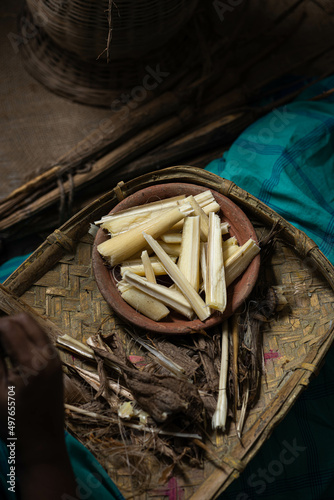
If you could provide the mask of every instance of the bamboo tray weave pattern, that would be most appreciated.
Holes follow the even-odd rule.
[[[185,499],[199,500],[215,498],[237,477],[256,453],[275,427],[285,416],[302,390],[308,385],[311,376],[316,373],[333,340],[334,332],[334,268],[310,239],[261,202],[229,181],[197,168],[179,166],[148,174],[128,182],[118,184],[114,190],[92,203],[47,238],[38,250],[8,279],[0,290],[0,309],[7,314],[24,310],[33,312],[40,323],[46,325],[54,339],[63,332],[83,341],[100,331],[113,331],[122,332],[124,326],[102,298],[92,273],[91,260],[93,237],[87,234],[90,223],[109,211],[121,199],[144,187],[166,182],[186,182],[200,185],[217,191],[228,197],[245,211],[255,227],[259,240],[265,236],[276,222],[280,231],[271,259],[262,263],[259,282],[281,287],[287,299],[288,307],[275,315],[274,319],[266,324],[263,333],[263,352],[273,354],[266,362],[266,375],[262,381],[259,399],[248,415],[243,429],[242,444],[237,437],[235,423],[230,421],[226,434],[212,444],[209,440],[206,444],[217,459],[205,458],[201,467],[192,467],[186,463],[177,479],[179,486],[183,489]],[[152,460],[151,479],[143,491],[136,490],[126,469],[115,470],[108,462],[102,449],[95,453],[125,496],[130,494],[140,500],[164,497],[160,464]],[[70,355],[62,352],[64,362],[74,362]],[[84,366],[77,360],[73,360],[79,366]]]

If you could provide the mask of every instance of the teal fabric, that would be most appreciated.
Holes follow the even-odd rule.
[[[205,169],[232,181],[258,198],[311,237],[334,265],[334,96],[318,101],[309,101],[310,98],[334,87],[334,76],[314,85],[298,97],[295,102],[273,111],[246,129],[222,157],[211,162]],[[326,356],[326,362],[319,375],[299,398],[287,416],[243,472],[221,496],[221,500],[334,500],[334,346]]]
[[[223,157],[212,162],[207,166],[207,170],[229,179],[258,198],[280,214],[297,227],[305,231],[318,245],[321,251],[333,262],[334,258],[334,127],[334,97],[319,101],[306,101],[312,95],[317,95],[334,86],[334,76],[304,92],[295,102],[275,110],[252,125],[238,138]]]
[[[68,453],[71,460],[72,467],[76,478],[78,491],[81,497],[88,500],[123,500],[124,498],[115,485],[108,476],[106,472],[95,458],[81,443],[68,433],[66,431],[65,437]]]
[[[67,500],[124,500],[123,496],[109,477],[106,472],[95,458],[81,443],[65,431],[65,440],[68,452],[76,480],[77,488],[76,492],[77,496]],[[16,494],[9,489],[10,486],[7,481],[9,472],[8,459],[8,451],[5,442],[0,440],[0,500],[17,500]]]
[[[0,266],[0,283],[3,283],[20,265],[32,254],[25,254],[27,255],[19,256],[15,257],[9,260]]]

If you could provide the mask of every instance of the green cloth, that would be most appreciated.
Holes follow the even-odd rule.
[[[258,198],[311,237],[334,265],[334,96],[318,101],[309,101],[310,98],[334,87],[334,76],[314,85],[299,96],[296,101],[282,108],[275,110],[253,124],[242,133],[223,157],[210,163],[205,169],[232,181]],[[276,427],[271,436],[241,475],[221,496],[221,500],[334,500],[334,453],[332,448],[334,441],[334,348],[332,347],[326,357],[326,362],[319,375],[302,394],[281,424]]]
[[[280,214],[290,222],[307,233],[318,245],[321,250],[334,263],[334,104],[334,97],[318,101],[306,101],[312,94],[317,95],[334,85],[334,77],[331,77],[302,94],[296,101],[265,116],[250,126],[234,143],[229,150],[221,159],[214,160],[205,169],[233,181],[240,187],[251,193]]]
[[[11,259],[4,263],[4,264],[0,265],[0,283],[3,283],[20,265],[32,254],[25,254],[27,255],[18,256]]]
[[[66,431],[65,438],[68,452],[79,490],[81,494],[82,498],[89,500],[123,500],[124,498],[115,485],[111,480],[104,469],[90,452],[81,443],[68,433]]]
[[[65,440],[68,452],[71,462],[77,485],[77,496],[74,500],[124,500],[123,496],[108,476],[106,472],[95,458],[81,443],[65,431]],[[0,440],[0,500],[16,500],[16,494],[9,490],[10,485],[7,483],[9,471],[8,464],[8,451],[5,442]]]

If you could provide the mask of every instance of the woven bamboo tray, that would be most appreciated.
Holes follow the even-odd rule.
[[[271,259],[262,263],[259,278],[261,283],[283,287],[289,306],[277,315],[266,325],[263,332],[263,347],[265,353],[276,353],[266,364],[266,377],[262,380],[260,397],[247,416],[241,442],[237,438],[234,422],[230,422],[227,433],[217,441],[208,439],[206,445],[218,459],[204,458],[201,467],[186,465],[174,475],[183,491],[185,499],[200,500],[216,498],[240,473],[256,453],[275,427],[286,415],[298,396],[307,386],[312,375],[317,372],[333,340],[334,298],[334,269],[312,240],[254,197],[229,181],[197,168],[178,166],[142,176],[126,183],[119,183],[112,191],[93,202],[47,238],[38,250],[8,279],[0,290],[0,309],[8,315],[23,310],[32,312],[40,323],[46,325],[54,339],[63,332],[83,341],[98,331],[122,331],[123,325],[103,299],[92,274],[91,257],[93,238],[87,233],[90,222],[109,212],[118,201],[142,188],[165,182],[183,182],[197,184],[217,191],[228,197],[247,213],[253,224],[260,240],[266,235],[275,223],[280,230]],[[151,469],[151,478],[145,490],[141,492],[131,485],[131,477],[126,469],[114,470],[101,451],[97,456],[108,469],[110,475],[124,494],[141,500],[164,497],[164,486],[161,482],[161,468],[157,462],[146,462]],[[82,365],[79,361],[62,352],[63,360]]]

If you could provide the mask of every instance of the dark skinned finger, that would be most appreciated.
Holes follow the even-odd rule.
[[[7,356],[6,352],[0,340],[0,382],[6,379],[7,379],[7,372],[8,372],[7,368],[7,364],[6,360]]]
[[[26,333],[29,340],[35,345],[39,347],[42,347],[51,343],[46,333],[41,328],[35,320],[29,315],[25,313],[21,313],[11,318],[15,321],[15,322],[21,326]]]
[[[15,321],[25,330],[27,336],[33,344],[39,351],[39,357],[41,357],[45,360],[53,360],[58,358],[58,352],[46,333],[37,323],[32,317],[24,313],[14,317]]]
[[[0,341],[7,356],[14,367],[18,365],[29,366],[31,365],[31,360],[33,355],[36,351],[36,347],[33,342],[29,339],[23,327],[13,318],[4,318],[0,320]]]

